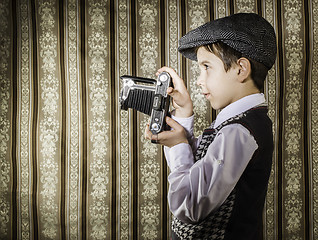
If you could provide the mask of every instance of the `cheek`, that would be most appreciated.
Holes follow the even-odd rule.
[[[207,74],[206,75],[206,87],[211,90],[212,90],[218,86],[219,85],[218,82],[218,75],[211,73]]]
[[[214,76],[210,76],[208,80],[206,85],[209,91],[214,93],[216,94],[223,90],[223,86],[222,79],[219,75],[212,75]]]

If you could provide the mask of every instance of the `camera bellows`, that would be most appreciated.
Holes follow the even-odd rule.
[[[148,115],[150,116],[151,114],[154,96],[154,91],[145,90],[139,89],[131,89],[127,99],[122,103],[121,109],[126,110],[129,108],[131,108]]]

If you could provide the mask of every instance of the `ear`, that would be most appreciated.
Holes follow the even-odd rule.
[[[251,66],[250,62],[247,58],[241,57],[243,58],[238,59],[237,63],[238,67],[238,75],[239,81],[243,83],[247,79],[248,79],[251,73]]]

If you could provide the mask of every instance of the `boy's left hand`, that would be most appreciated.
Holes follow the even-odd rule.
[[[148,123],[145,129],[145,138],[151,140],[156,141],[157,144],[160,144],[168,147],[172,147],[178,144],[183,143],[188,143],[188,142],[184,128],[177,122],[171,118],[167,116],[166,118],[166,122],[171,128],[171,130],[162,132],[157,135],[153,135],[151,131],[150,130],[149,125]]]

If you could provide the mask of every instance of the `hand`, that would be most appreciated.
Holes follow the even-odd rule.
[[[172,101],[173,106],[175,109],[175,116],[178,117],[185,118],[189,117],[193,115],[193,105],[188,91],[184,83],[184,82],[172,68],[166,67],[161,67],[156,74],[157,75],[164,71],[169,73],[172,78],[173,83],[174,87],[170,87],[167,89],[167,93],[173,98]]]
[[[184,128],[177,122],[171,118],[170,117],[166,117],[166,123],[171,127],[171,131],[164,131],[160,133],[157,135],[153,135],[151,131],[150,130],[149,125],[148,123],[145,129],[145,138],[151,140],[156,141],[156,143],[169,147],[172,147],[178,144],[183,143],[188,143],[188,142]]]

